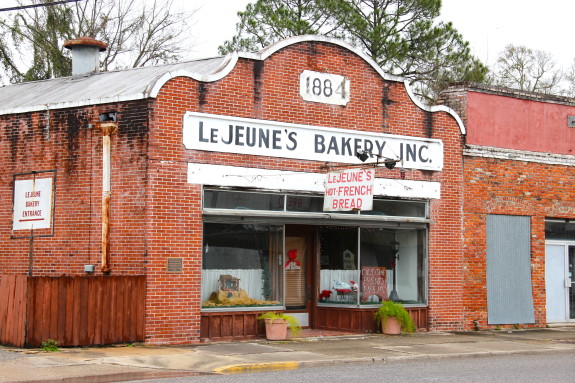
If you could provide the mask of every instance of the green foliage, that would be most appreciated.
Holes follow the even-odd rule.
[[[282,39],[297,35],[318,34],[333,35],[333,27],[329,25],[330,16],[325,11],[322,6],[322,1],[312,0],[259,0],[252,4],[248,4],[244,12],[238,12],[239,22],[236,26],[237,34],[218,48],[221,55],[234,51],[256,51]]]
[[[313,1],[297,0],[258,0],[243,12],[239,12],[240,21],[237,25],[237,34],[219,48],[221,54],[236,50],[258,50],[287,37],[308,34],[318,34],[341,38],[363,50],[388,73],[405,77],[413,83],[418,94],[429,101],[433,101],[441,89],[451,82],[461,81],[484,82],[489,69],[471,55],[468,44],[450,23],[434,22],[440,13],[441,0],[317,0]]]
[[[399,303],[393,302],[392,300],[388,300],[383,302],[379,308],[375,313],[375,319],[378,327],[381,327],[382,322],[384,323],[390,317],[395,317],[400,324],[402,331],[411,333],[415,331],[415,326],[413,321],[411,317],[405,308]]]
[[[52,339],[48,339],[47,341],[41,343],[41,347],[44,351],[49,352],[58,352],[59,350],[59,343],[56,341]]]
[[[262,314],[257,318],[260,320],[271,319],[272,321],[277,320],[283,320],[287,321],[292,337],[298,337],[301,333],[301,325],[298,319],[293,316],[284,313],[278,312],[267,312]]]

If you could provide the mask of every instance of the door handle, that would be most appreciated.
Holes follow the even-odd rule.
[[[571,278],[565,278],[565,286],[566,288],[570,288],[572,283],[572,282]]]

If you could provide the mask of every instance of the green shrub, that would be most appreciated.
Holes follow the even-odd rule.
[[[41,343],[41,347],[44,351],[49,352],[55,352],[59,351],[59,343],[56,341],[52,339],[48,339],[47,341]]]
[[[284,313],[278,312],[280,313],[272,312],[267,312],[262,314],[257,318],[260,320],[271,319],[272,321],[278,319],[287,321],[292,337],[298,337],[301,333],[301,325],[298,319],[290,315]]]
[[[384,323],[390,317],[395,317],[398,321],[401,327],[402,331],[411,333],[415,331],[415,326],[413,321],[407,310],[399,303],[393,302],[392,300],[388,300],[383,302],[379,308],[375,313],[375,319],[378,327],[381,327],[382,322]]]

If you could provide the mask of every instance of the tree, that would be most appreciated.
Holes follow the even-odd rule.
[[[439,16],[441,0],[318,0],[314,1],[258,0],[256,4],[239,13],[241,22],[237,24],[237,34],[220,48],[220,52],[224,53],[232,49],[257,49],[284,38],[301,34],[314,33],[339,37],[362,49],[387,72],[408,78],[415,86],[417,93],[432,102],[440,88],[449,82],[458,81],[483,81],[489,69],[471,55],[468,44],[450,23],[435,23],[434,19]],[[288,28],[292,25],[302,26],[302,28]],[[243,44],[239,42],[251,42]]]
[[[184,38],[187,31],[187,23],[193,14],[171,11],[173,0],[149,0],[145,2],[134,0],[87,0],[72,4],[55,5],[21,10],[8,19],[0,19],[0,64],[10,82],[29,81],[71,75],[71,55],[63,46],[63,41],[87,35],[108,43],[108,49],[101,59],[101,65],[105,70],[165,63],[175,61],[186,49]],[[43,3],[49,3],[53,0],[42,0]],[[41,0],[34,0],[35,5]]]
[[[562,72],[556,68],[556,63],[550,53],[521,46],[508,45],[500,54],[494,68],[493,81],[496,85],[530,91],[546,93],[560,93],[559,86],[563,78]]]
[[[220,54],[225,54],[234,51],[256,51],[282,39],[297,35],[316,34],[333,35],[336,28],[332,25],[330,15],[326,13],[322,6],[323,1],[309,0],[259,0],[254,4],[248,4],[244,12],[237,12],[240,19],[236,26],[237,33],[232,39],[225,42],[219,49]]]
[[[566,96],[575,97],[575,60],[574,58],[571,64],[571,65],[567,70],[565,74],[565,80],[567,84],[567,88],[565,91]]]

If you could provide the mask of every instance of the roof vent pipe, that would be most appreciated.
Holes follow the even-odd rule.
[[[72,75],[82,75],[96,73],[99,71],[99,52],[104,52],[107,48],[107,44],[101,41],[96,40],[90,37],[84,36],[79,38],[71,40],[66,40],[64,43],[64,47],[72,51]]]

